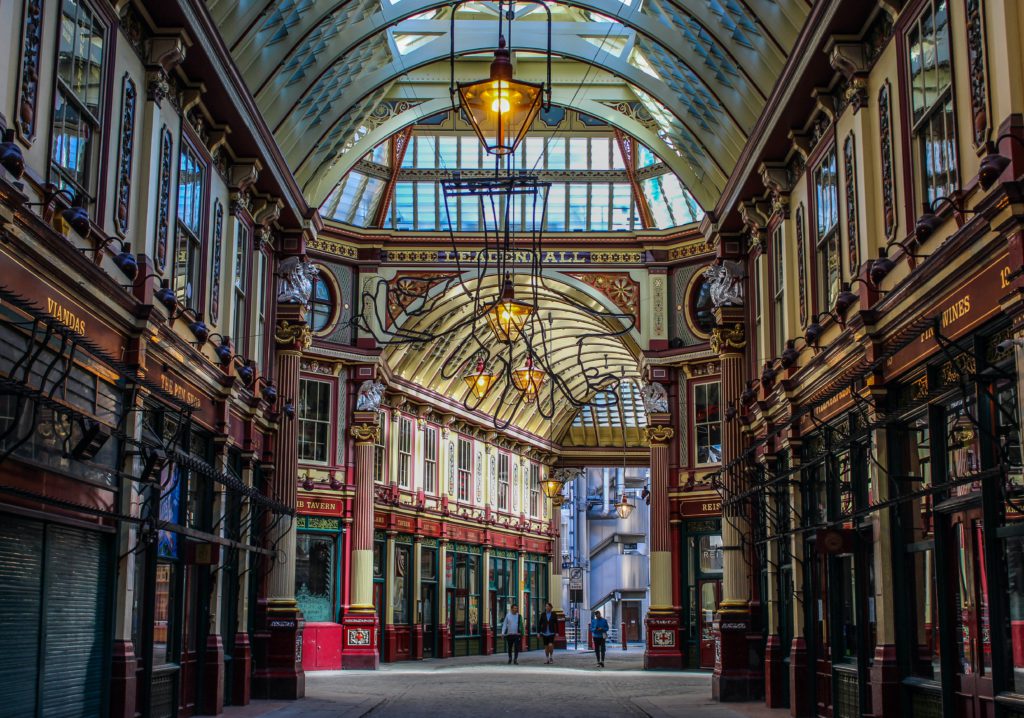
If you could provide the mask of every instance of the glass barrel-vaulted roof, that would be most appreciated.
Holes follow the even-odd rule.
[[[532,172],[551,184],[546,196],[547,206],[519,196],[509,211],[514,231],[532,231],[536,226],[550,232],[594,232],[663,229],[698,221],[704,213],[680,179],[647,147],[621,135],[600,120],[557,107],[540,118],[513,157],[501,165]],[[493,172],[496,160],[485,152],[462,118],[454,113],[443,113],[415,126],[411,135],[391,138],[373,148],[337,184],[320,208],[324,218],[360,227],[380,227],[400,230],[481,232],[482,212],[476,197],[445,198],[438,180],[457,170],[465,174]],[[394,147],[403,147],[400,159],[392,154]]]
[[[717,200],[805,22],[810,7],[806,0],[586,0],[552,4],[555,63],[552,91],[554,104],[605,120],[609,127],[634,137],[658,158],[700,206],[711,207]],[[445,0],[210,0],[207,5],[309,203],[319,207],[353,168],[365,175],[348,194],[372,185],[373,173],[356,167],[370,151],[395,133],[452,107],[448,89],[452,9]],[[457,7],[454,37],[458,81],[482,78],[496,35],[496,2],[471,2]],[[531,32],[522,25],[545,20],[537,3],[521,2],[513,5],[516,16],[510,43],[516,51],[516,76],[529,81],[542,81],[544,63],[536,60],[547,50],[545,32]],[[651,192],[672,193],[676,188],[667,180],[650,183]],[[679,222],[671,214],[658,222]]]

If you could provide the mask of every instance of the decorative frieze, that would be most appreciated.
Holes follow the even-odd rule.
[[[20,89],[16,125],[21,139],[30,144],[34,141],[36,132],[38,90],[43,17],[43,0],[27,0],[23,5],[23,19],[22,50],[19,83]]]
[[[211,323],[217,324],[219,317],[220,288],[221,284],[220,278],[221,274],[223,235],[224,215],[223,206],[219,198],[214,200],[213,239],[211,269],[211,298],[209,311]]]
[[[121,132],[118,159],[118,168],[116,192],[116,201],[114,209],[114,225],[122,236],[128,232],[131,194],[137,97],[137,88],[130,75],[126,72],[123,78],[122,90]]]
[[[968,67],[970,82],[971,109],[973,122],[973,141],[976,149],[983,148],[989,136],[990,124],[989,112],[984,9],[984,0],[965,0],[968,55]]]
[[[610,272],[606,273],[586,272],[575,272],[567,275],[593,288],[609,299],[613,304],[625,314],[634,317],[637,330],[642,325],[639,311],[640,299],[640,284],[625,272]]]
[[[801,327],[805,326],[807,321],[807,273],[804,224],[804,207],[802,203],[798,208],[796,216],[796,231],[798,270],[799,319]]]
[[[162,273],[166,268],[169,233],[170,203],[170,191],[173,156],[173,139],[170,131],[165,124],[160,132],[160,157],[158,177],[156,240],[156,254],[155,261],[157,271]]]
[[[852,131],[847,135],[843,146],[847,231],[849,267],[851,277],[855,277],[859,269],[859,238],[857,192],[857,179],[855,149],[855,138]]]
[[[893,239],[897,223],[896,210],[894,159],[893,152],[893,133],[891,109],[891,84],[887,79],[879,91],[879,121],[881,149],[881,166],[882,180],[881,185],[883,205],[884,231],[887,239]]]

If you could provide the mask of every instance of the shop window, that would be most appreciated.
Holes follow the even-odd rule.
[[[412,575],[412,547],[407,544],[395,543],[392,579],[394,583],[392,606],[394,623],[402,625],[411,623]]]
[[[457,552],[449,555],[452,567],[452,586],[455,592],[454,601],[453,631],[456,636],[479,636],[480,626],[481,559],[480,555]]]
[[[526,561],[524,569],[526,574],[524,578],[525,600],[526,604],[523,609],[524,619],[531,632],[535,629],[538,618],[548,599],[547,584],[547,564],[533,561]]]
[[[172,638],[178,629],[173,625],[174,617],[174,608],[176,600],[176,566],[172,563],[164,561],[157,562],[154,604],[152,662],[154,667],[175,662],[177,657],[174,655]]]
[[[489,583],[491,594],[491,608],[490,617],[492,626],[499,628],[501,623],[513,604],[517,602],[517,570],[516,559],[492,557],[491,561]]]
[[[386,545],[385,541],[375,536],[373,547],[373,603],[381,626],[385,624],[385,581],[386,559]]]
[[[719,407],[720,382],[709,382],[695,385],[694,390],[694,423],[696,447],[696,457],[698,465],[717,463],[721,461],[721,423]]]
[[[529,510],[531,516],[536,517],[540,515],[541,502],[540,499],[540,469],[538,465],[534,464],[530,464],[529,469],[530,484],[529,495]]]
[[[412,420],[407,417],[402,417],[399,422],[398,441],[398,483],[401,488],[410,488],[411,480],[412,454]]]
[[[331,416],[331,385],[327,382],[300,378],[298,414],[299,428],[298,457],[300,461],[320,463],[327,463],[329,456]]]
[[[58,38],[55,101],[51,141],[51,166],[56,184],[84,197],[90,196],[95,179],[101,124],[101,106],[104,81],[105,30],[91,6],[82,0],[62,0]]]
[[[435,494],[437,490],[438,462],[437,457],[438,444],[436,428],[428,426],[424,428],[423,437],[424,444],[423,451],[424,460],[423,473],[423,482],[425,494]]]
[[[232,337],[236,353],[242,356],[248,356],[249,336],[246,299],[248,289],[247,284],[249,275],[250,235],[250,228],[241,221],[236,221],[236,246],[233,276],[233,322]]]
[[[1004,558],[1007,569],[1007,588],[1009,596],[1009,611],[1013,666],[1012,679],[1014,689],[1018,691],[1024,690],[1024,536],[1019,535],[1008,538],[1004,544]]]
[[[937,198],[954,194],[959,186],[950,48],[948,5],[947,0],[928,0],[920,14],[911,24],[906,36],[913,131],[916,147],[915,161],[922,183],[922,197],[925,202],[932,204]]]
[[[201,234],[205,209],[205,180],[206,168],[188,142],[183,140],[179,162],[177,220],[173,273],[173,288],[179,301],[189,306],[199,303],[192,301],[199,289],[200,281],[202,242]]]
[[[375,483],[381,483],[384,481],[385,463],[385,440],[386,418],[383,412],[378,412],[377,417],[378,431],[374,443],[374,456],[373,475]]]
[[[774,343],[776,356],[780,356],[784,349],[786,340],[785,313],[784,266],[784,255],[783,234],[781,225],[773,232],[772,247],[772,279],[773,301],[773,321]]]
[[[499,454],[498,459],[497,494],[497,506],[498,510],[505,511],[509,509],[510,484],[509,483],[509,456],[504,454]]]
[[[296,540],[295,579],[296,600],[307,622],[329,622],[335,620],[334,612],[333,591],[335,579],[335,538],[329,535],[321,535],[299,531]]]
[[[699,569],[702,574],[707,574],[722,573],[724,569],[723,546],[723,542],[721,534],[712,534],[708,535],[700,535],[698,543],[698,551]]]
[[[817,275],[819,307],[820,311],[826,311],[832,307],[839,293],[842,276],[839,229],[837,158],[836,150],[833,146],[827,152],[814,172],[815,192],[815,209],[817,233]]]
[[[472,482],[471,472],[472,470],[472,441],[461,436],[458,440],[457,496],[457,501],[467,502],[470,498],[470,490]]]
[[[310,329],[314,332],[321,332],[328,328],[334,313],[336,303],[334,299],[329,281],[322,276],[330,270],[318,265],[318,274],[313,276],[313,286],[310,294],[309,313],[309,319]]]

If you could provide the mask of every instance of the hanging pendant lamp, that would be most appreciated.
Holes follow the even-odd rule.
[[[463,377],[473,394],[479,399],[483,399],[489,391],[491,387],[498,377],[487,369],[484,357],[479,356],[474,369],[470,369]]]
[[[516,300],[513,283],[510,276],[506,274],[501,295],[487,311],[486,316],[490,328],[499,342],[506,343],[514,342],[519,338],[526,323],[533,312],[534,308],[531,304]]]
[[[512,379],[515,386],[522,394],[523,398],[526,403],[531,403],[536,400],[538,396],[545,379],[545,371],[535,367],[532,358],[528,357],[525,362],[524,366],[512,371]]]

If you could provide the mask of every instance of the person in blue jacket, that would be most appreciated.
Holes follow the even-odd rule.
[[[609,625],[606,619],[602,617],[600,611],[596,611],[590,625],[590,630],[594,645],[597,661],[599,667],[604,667],[604,663],[606,650],[606,640],[609,629]]]

